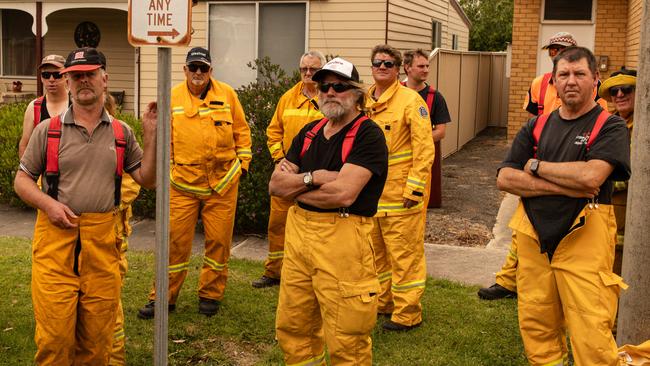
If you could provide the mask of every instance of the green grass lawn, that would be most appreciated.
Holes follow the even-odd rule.
[[[373,363],[377,365],[454,365],[463,366],[486,365],[527,365],[517,325],[516,301],[506,300],[492,302],[479,300],[476,295],[477,288],[429,278],[423,302],[424,310],[424,325],[410,332],[397,334],[382,331],[380,327],[385,318],[380,317],[373,335]],[[169,365],[282,365],[282,354],[274,339],[274,324],[277,288],[254,290],[249,283],[262,273],[262,262],[230,260],[230,275],[225,299],[218,315],[208,318],[197,313],[197,296],[195,291],[201,258],[195,256],[176,309],[169,317]],[[0,238],[0,294],[0,360],[0,365],[31,365],[35,349],[33,339],[34,325],[30,293],[30,242],[26,239]],[[137,309],[146,303],[146,297],[153,280],[154,256],[150,253],[131,251],[128,255],[130,266],[122,294],[126,318],[127,360],[129,365],[152,365],[153,321],[143,321],[136,317]]]

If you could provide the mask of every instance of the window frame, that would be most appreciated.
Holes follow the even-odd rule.
[[[431,42],[432,50],[438,48],[442,48],[442,22],[434,18],[431,18],[431,24],[432,28],[431,33]]]
[[[34,75],[5,74],[4,51],[3,43],[2,42],[4,34],[3,33],[3,12],[9,10],[24,12],[31,16],[34,22],[33,15],[26,11],[21,9],[6,8],[2,8],[0,11],[0,78],[19,78],[25,80],[36,80],[38,75],[35,67],[34,70]],[[33,57],[36,58],[36,51],[37,50],[33,49]],[[31,26],[29,29],[33,35]]]
[[[213,52],[210,48],[210,42],[211,36],[210,31],[210,6],[215,5],[242,5],[251,4],[255,5],[255,58],[259,58],[259,26],[260,4],[305,4],[305,43],[303,48],[303,52],[307,51],[309,42],[310,4],[309,0],[288,0],[280,1],[258,0],[259,1],[251,0],[249,1],[209,1],[205,3],[207,5],[205,18],[207,47],[210,52]]]
[[[546,4],[547,0],[542,0],[540,6],[540,24],[576,24],[580,25],[589,24],[595,24],[596,20],[597,10],[597,6],[598,0],[592,0],[592,9],[591,20],[545,20],[545,12]]]
[[[459,50],[459,35],[457,34],[452,33],[452,50]]]

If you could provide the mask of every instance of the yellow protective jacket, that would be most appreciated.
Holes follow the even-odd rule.
[[[368,93],[368,116],[380,126],[385,134],[389,155],[389,166],[387,180],[378,204],[378,210],[376,216],[391,216],[408,214],[420,212],[423,206],[423,199],[426,182],[429,178],[431,168],[435,153],[427,107],[424,101],[417,92],[403,86],[396,80],[394,84],[382,94],[377,102],[371,99],[376,86],[371,87]],[[404,197],[420,203],[407,209],[402,206]]]
[[[138,196],[140,191],[140,187],[138,183],[134,180],[130,174],[124,173],[122,178],[121,189],[121,200],[119,208],[121,210],[128,208]]]
[[[304,83],[301,81],[285,93],[280,99],[278,103],[272,119],[267,129],[267,144],[273,160],[277,161],[283,158],[289,149],[294,138],[305,125],[312,121],[323,118],[323,114],[318,110],[317,97],[310,99],[302,93]]]
[[[185,81],[172,88],[171,97],[172,118],[171,129],[171,185],[179,190],[200,195],[210,195],[213,191],[221,195],[237,182],[242,170],[247,170],[252,159],[250,130],[245,118],[244,112],[235,92],[230,86],[211,78],[209,91],[203,101],[192,96]]]

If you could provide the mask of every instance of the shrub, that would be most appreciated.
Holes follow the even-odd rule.
[[[238,95],[251,130],[253,159],[247,176],[241,180],[239,187],[239,195],[235,228],[239,232],[265,233],[267,228],[270,204],[268,190],[268,183],[274,167],[266,142],[266,130],[271,120],[278,101],[283,94],[299,80],[299,74],[295,73],[290,76],[278,65],[272,64],[267,57],[248,64],[247,65],[258,72],[258,80],[237,90]]]
[[[13,183],[19,163],[18,152],[18,146],[22,133],[22,126],[24,115],[28,102],[19,102],[3,105],[0,109],[0,202],[22,207],[26,206],[15,193],[13,187]]]

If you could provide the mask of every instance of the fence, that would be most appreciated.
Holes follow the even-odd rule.
[[[484,129],[489,126],[507,127],[508,97],[508,81],[506,77],[506,52],[481,52],[435,49],[430,58],[430,66],[429,83],[437,88],[444,96],[453,122],[448,124],[446,130],[446,136],[442,141],[442,156],[445,157],[457,151]]]

